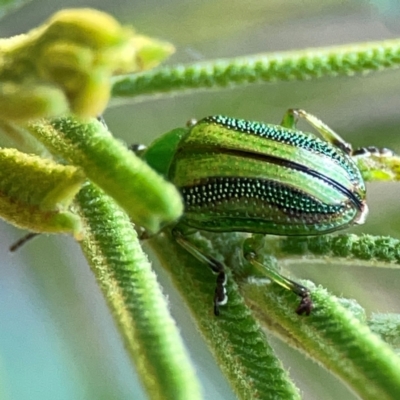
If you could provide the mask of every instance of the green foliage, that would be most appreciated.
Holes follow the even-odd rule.
[[[4,172],[2,193],[10,206],[16,198],[21,204],[21,212],[11,211],[12,218],[1,208],[2,217],[15,224],[40,232],[48,232],[53,220],[43,217],[43,210],[58,215],[62,207],[76,219],[79,214],[84,227],[84,236],[80,243],[113,315],[129,354],[151,399],[195,399],[201,397],[192,367],[173,321],[169,315],[167,304],[131,224],[131,219],[153,232],[178,219],[182,210],[179,196],[172,186],[131,153],[98,121],[77,118],[81,116],[94,116],[103,109],[109,95],[111,74],[125,66],[126,32],[111,20],[112,32],[94,30],[86,13],[99,16],[104,23],[110,19],[101,13],[84,10],[82,19],[70,24],[68,12],[60,13],[45,26],[32,32],[30,52],[19,52],[23,45],[19,38],[3,46],[3,57],[13,59],[0,73],[0,99],[10,110],[0,115],[8,134],[17,126],[47,149],[53,160],[9,150],[14,164],[6,170],[6,161],[0,157],[0,166]],[[228,302],[217,319],[212,314],[212,291],[215,280],[211,273],[176,244],[168,229],[151,239],[152,245],[188,307],[198,327],[238,397],[245,399],[297,399],[301,396],[269,344],[264,328],[313,359],[340,378],[364,399],[397,399],[400,395],[400,363],[391,345],[398,349],[398,314],[374,316],[369,320],[362,308],[350,301],[334,297],[325,289],[308,282],[316,308],[310,317],[300,317],[294,313],[296,299],[294,295],[268,282],[260,270],[256,277],[237,251],[244,239],[238,234],[198,235],[193,239],[199,247],[229,265]],[[113,78],[112,96],[122,98],[186,91],[190,89],[211,89],[255,83],[310,79],[397,68],[400,64],[400,39],[303,51],[265,54],[170,67]],[[278,269],[281,262],[296,258],[341,261],[373,267],[397,268],[399,260],[399,245],[396,239],[385,237],[340,235],[309,238],[270,238],[263,258],[265,264]],[[137,44],[130,51],[140,56],[129,68],[136,71],[151,67],[171,51],[171,47],[160,47],[136,35]],[[360,166],[364,176],[370,180],[398,180],[398,157],[393,155],[375,159],[373,163]],[[86,54],[87,47],[102,47],[96,39],[111,44],[111,49],[103,49],[95,56]],[[62,113],[61,118],[31,121],[35,117],[52,116]],[[30,219],[33,205],[39,210],[33,225]],[[82,188],[70,208],[70,203],[78,188]],[[111,67],[104,73],[104,57]],[[76,234],[79,230],[73,223],[69,230]],[[63,231],[57,221],[53,232]],[[77,80],[75,74],[86,77],[88,81]],[[102,74],[98,75],[92,68],[99,66]],[[75,116],[65,115],[68,111],[74,112]],[[12,176],[11,184],[4,178]]]

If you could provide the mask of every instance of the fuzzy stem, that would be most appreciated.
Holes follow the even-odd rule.
[[[312,290],[312,297],[315,307],[310,317],[299,318],[293,311],[293,295],[274,285],[267,289],[263,286],[250,284],[246,284],[242,286],[243,293],[251,306],[265,324],[278,333],[281,338],[302,351],[339,377],[359,395],[363,400],[392,400],[398,398],[400,391],[400,363],[398,358],[388,345],[373,333],[348,310],[339,303],[336,298],[328,294],[325,289],[319,288]]]
[[[112,97],[127,97],[183,91],[189,89],[207,89],[261,82],[304,80],[326,76],[351,75],[389,68],[398,68],[400,63],[400,39],[308,49],[269,53],[264,53],[237,58],[216,60],[192,64],[172,66],[141,73],[122,76],[113,78]]]
[[[127,215],[116,205],[114,201],[91,184],[86,184],[77,196],[77,202],[86,230],[86,235],[81,245],[87,259],[111,309],[124,340],[127,349],[134,362],[140,377],[151,399],[201,399],[199,387],[192,367],[174,322],[168,313],[168,307],[146,256],[142,251],[135,231]]]
[[[229,304],[225,307],[221,307],[221,315],[217,318],[213,313],[212,301],[215,284],[215,277],[209,268],[195,259],[176,243],[168,234],[157,236],[151,239],[150,244],[157,254],[164,268],[166,268],[189,308],[198,328],[204,337],[222,370],[239,399],[278,399],[283,400],[300,398],[300,394],[290,379],[268,343],[265,335],[258,323],[253,317],[240,294],[236,283],[229,279],[227,289]]]

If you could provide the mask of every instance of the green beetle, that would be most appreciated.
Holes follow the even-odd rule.
[[[225,290],[226,276],[222,264],[202,251],[189,241],[187,235],[198,230],[217,232],[249,232],[254,234],[289,235],[319,235],[345,228],[353,224],[363,224],[368,213],[365,185],[359,170],[351,157],[353,153],[350,145],[314,116],[302,110],[290,110],[285,114],[281,125],[266,124],[216,115],[189,124],[187,129],[176,129],[164,135],[152,143],[141,155],[144,160],[178,188],[182,196],[185,209],[184,214],[173,229],[173,233],[178,243],[201,261],[207,263],[218,276],[214,299],[214,313],[219,315],[219,306],[227,302]],[[257,259],[258,235],[244,241],[243,249],[244,257],[254,266],[263,270],[274,281],[300,296],[302,301],[296,311],[300,314],[310,314],[312,303],[308,289],[261,265]],[[294,128],[299,117],[310,123],[321,135],[322,139]]]

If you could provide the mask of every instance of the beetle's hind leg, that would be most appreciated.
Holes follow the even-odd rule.
[[[177,229],[173,229],[172,233],[177,243],[181,246],[201,262],[209,266],[213,272],[217,275],[216,282],[214,297],[214,313],[217,317],[219,314],[219,306],[227,304],[228,299],[225,286],[226,286],[227,278],[224,264],[219,261],[213,257],[206,254],[192,243],[186,239],[182,233]]]
[[[254,235],[251,237],[246,239],[243,244],[243,254],[246,260],[259,272],[284,288],[291,291],[301,298],[300,303],[295,312],[300,315],[305,314],[309,316],[313,308],[313,304],[309,290],[305,287],[283,276],[273,269],[265,265],[258,260],[258,253],[264,245],[264,236],[260,235]]]

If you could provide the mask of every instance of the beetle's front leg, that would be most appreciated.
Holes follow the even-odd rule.
[[[185,238],[181,231],[175,228],[172,231],[173,236],[179,245],[181,246],[201,262],[207,265],[217,275],[215,291],[214,296],[214,313],[217,317],[219,314],[219,306],[227,304],[228,299],[225,287],[226,286],[227,278],[224,264],[219,261],[213,257],[204,253],[204,252],[192,243]]]
[[[314,306],[311,299],[309,290],[305,287],[283,276],[271,268],[261,263],[258,259],[258,255],[260,251],[264,246],[264,235],[252,235],[251,237],[246,239],[243,244],[243,254],[246,260],[258,271],[262,274],[265,275],[274,282],[300,296],[301,300],[299,305],[296,310],[296,313],[300,315],[304,314],[309,315]]]

